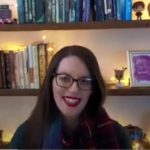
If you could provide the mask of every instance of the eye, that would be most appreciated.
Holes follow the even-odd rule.
[[[59,75],[57,76],[59,81],[67,83],[71,81],[71,78],[68,76],[64,74]]]
[[[91,84],[92,80],[91,78],[87,77],[83,77],[79,79],[80,84]]]

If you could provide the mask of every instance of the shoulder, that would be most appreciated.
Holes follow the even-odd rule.
[[[113,126],[116,133],[116,135],[121,146],[125,149],[131,149],[131,142],[128,134],[126,129],[124,128],[126,127],[124,127],[116,121],[113,121]]]
[[[25,139],[25,137],[27,130],[27,123],[25,122],[21,124],[16,130],[12,138],[10,143],[10,147],[11,149],[22,148],[23,147],[23,143]]]

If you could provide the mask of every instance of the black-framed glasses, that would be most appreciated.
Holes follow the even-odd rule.
[[[93,78],[84,76],[77,79],[75,79],[71,76],[67,74],[63,73],[57,73],[55,74],[54,74],[56,82],[57,85],[63,88],[67,88],[71,86],[73,83],[73,82],[77,82],[78,88],[82,90],[91,90],[92,86],[92,79]]]

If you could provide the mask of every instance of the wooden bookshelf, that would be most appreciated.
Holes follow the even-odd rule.
[[[150,87],[140,87],[138,88],[134,87],[130,87],[116,88],[115,85],[109,85],[108,88],[108,95],[111,96],[150,96]],[[35,89],[0,89],[0,96],[37,96],[39,92],[39,90]]]
[[[98,29],[114,29],[137,28],[150,28],[150,20],[145,20],[139,21],[133,20],[135,21],[112,21],[94,22],[90,22],[86,23],[82,22],[72,23],[55,23],[37,24],[0,24],[0,31],[19,31],[32,31],[49,30],[77,30]]]
[[[150,87],[126,87],[118,88],[114,85],[108,85],[108,95],[111,96],[150,96]]]
[[[144,20],[138,21],[134,20],[136,21],[114,21],[94,22],[90,22],[86,23],[82,22],[72,23],[56,23],[36,24],[0,24],[0,32],[9,32],[14,31],[18,32],[25,31],[31,31],[50,30],[90,30],[113,29],[117,29],[142,28],[150,28],[150,20]],[[150,95],[150,87],[148,88],[145,87],[137,88],[126,87],[122,88],[117,88],[114,86],[109,86],[108,89],[108,95],[115,96],[126,96],[131,95],[129,96],[139,95],[143,96],[148,95]],[[39,90],[33,89],[22,89],[24,90],[16,89],[0,89],[0,96],[37,96],[39,92]]]

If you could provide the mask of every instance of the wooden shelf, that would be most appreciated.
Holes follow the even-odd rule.
[[[49,30],[70,30],[91,29],[113,29],[130,28],[150,28],[150,20],[145,20],[139,21],[133,20],[135,21],[113,21],[95,22],[90,22],[86,23],[82,22],[72,23],[56,23],[38,24],[0,24],[0,31],[19,31],[32,31]]]
[[[150,96],[150,87],[130,87],[116,88],[116,86],[114,85],[108,85],[108,95],[113,96]]]
[[[0,96],[37,96],[39,92],[39,90],[37,89],[0,89]]]
[[[113,85],[109,85],[108,90],[108,95],[111,96],[150,96],[150,87],[142,87],[138,88],[132,87],[134,88],[129,87],[117,88]],[[0,96],[37,96],[39,92],[39,90],[35,89],[0,89]]]

